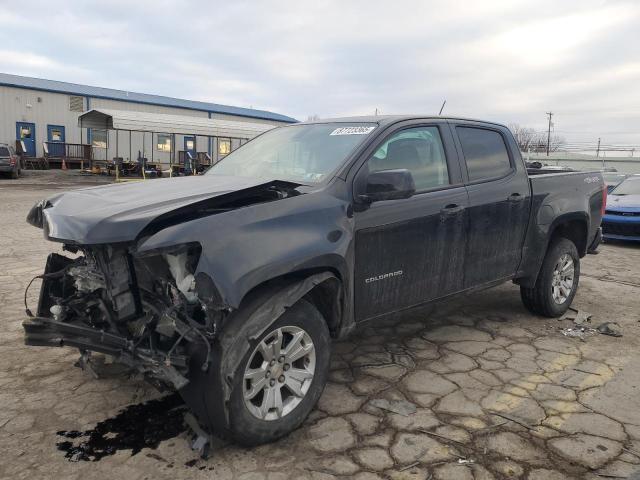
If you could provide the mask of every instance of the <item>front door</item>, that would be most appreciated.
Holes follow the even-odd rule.
[[[20,122],[16,122],[16,139],[20,140],[24,143],[26,151],[25,154],[29,157],[36,157],[36,149],[35,138],[36,132],[34,123]]]
[[[53,157],[64,157],[65,127],[56,125],[47,125],[47,137],[48,141],[49,155]]]
[[[378,147],[356,175],[354,185],[364,183],[369,172],[393,169],[408,169],[413,175],[417,193],[407,199],[374,202],[368,208],[355,212],[355,264],[354,287],[356,320],[361,321],[412,306],[462,290],[465,253],[468,195],[463,185],[452,137],[447,125],[443,123],[438,125],[412,126],[392,133]]]
[[[529,221],[530,203],[529,181],[522,162],[516,162],[507,148],[507,134],[497,129],[475,127],[471,124],[459,124],[454,127],[464,159],[468,176],[469,210],[469,225],[465,273],[465,287],[473,287],[489,283],[512,276],[517,270],[521,257],[524,238]]]

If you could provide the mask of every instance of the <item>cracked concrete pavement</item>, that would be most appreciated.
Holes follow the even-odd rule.
[[[621,325],[625,336],[618,338],[596,335],[583,340],[564,337],[558,328],[569,326],[570,322],[536,317],[523,310],[517,287],[511,284],[463,296],[364,327],[352,338],[334,344],[330,381],[317,407],[302,427],[282,441],[248,450],[222,443],[215,446],[210,460],[201,460],[189,449],[187,432],[161,443],[156,450],[120,451],[97,462],[68,462],[56,447],[59,430],[85,430],[114,415],[125,406],[161,396],[139,379],[121,378],[96,379],[72,365],[79,355],[71,349],[25,347],[22,342],[23,292],[28,281],[43,270],[46,255],[61,248],[42,239],[42,232],[24,223],[27,211],[36,200],[81,183],[92,182],[72,174],[29,172],[16,183],[1,179],[0,284],[1,324],[0,349],[0,478],[170,478],[265,479],[269,480],[351,478],[364,479],[463,479],[521,478],[530,480],[613,477],[625,478],[640,468],[640,247],[620,244],[601,246],[601,254],[583,259],[580,287],[573,305],[593,314],[592,324],[614,320]],[[37,298],[37,284],[29,297],[32,306]],[[407,405],[416,411],[405,416]]]

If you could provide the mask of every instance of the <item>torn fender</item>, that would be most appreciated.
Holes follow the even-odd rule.
[[[180,392],[188,405],[198,416],[207,415],[209,419],[209,425],[217,425],[220,432],[228,428],[229,421],[228,410],[228,402],[230,398],[234,372],[244,356],[248,353],[253,344],[273,322],[277,320],[284,312],[307,294],[315,287],[330,279],[338,279],[332,272],[321,272],[302,279],[291,279],[275,283],[271,287],[250,299],[245,306],[228,319],[227,324],[222,331],[213,355],[216,359],[210,363],[215,368],[210,368],[208,373],[199,375],[197,380],[193,379],[189,386]],[[221,391],[223,395],[217,395],[216,391]]]

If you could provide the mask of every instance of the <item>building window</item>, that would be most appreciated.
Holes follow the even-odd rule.
[[[79,112],[83,112],[84,110],[84,101],[83,97],[79,96],[70,96],[69,99],[69,109],[70,111]]]
[[[218,144],[218,151],[219,155],[226,155],[230,153],[231,151],[231,140],[229,139],[219,139]]]
[[[107,148],[107,138],[108,140],[107,130],[101,129],[92,129],[91,132],[92,146],[98,148]]]
[[[54,127],[50,129],[50,141],[55,142],[61,142],[63,137],[61,128]]]
[[[163,134],[158,134],[157,137],[157,150],[160,151],[166,152],[170,152],[172,148],[171,143],[171,135]]]

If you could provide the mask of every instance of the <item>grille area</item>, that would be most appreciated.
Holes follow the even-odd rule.
[[[640,216],[640,212],[633,212],[617,211],[607,210],[604,212],[608,215],[625,216]]]
[[[640,236],[640,222],[636,223],[625,223],[603,222],[602,226],[604,234],[623,235],[628,236]]]

